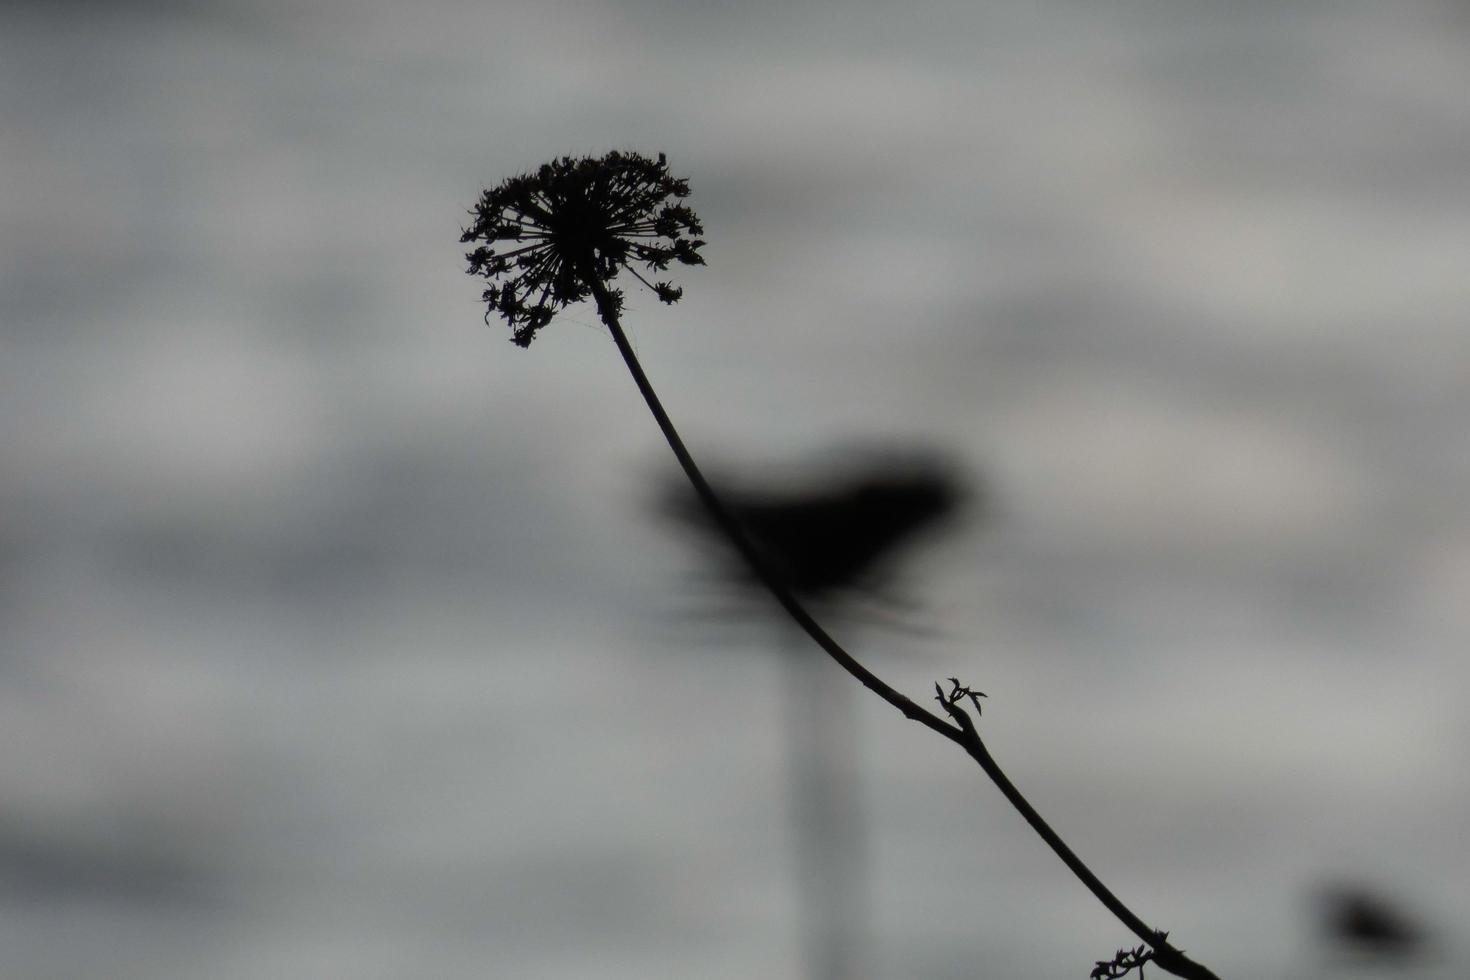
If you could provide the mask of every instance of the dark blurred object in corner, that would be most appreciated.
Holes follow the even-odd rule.
[[[1424,931],[1402,908],[1383,896],[1360,885],[1336,884],[1323,889],[1319,896],[1322,929],[1328,942],[1338,950],[1357,956],[1366,956],[1381,960],[1406,960],[1422,953],[1426,940]]]

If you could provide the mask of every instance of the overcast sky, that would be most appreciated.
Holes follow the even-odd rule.
[[[1461,3],[954,3],[211,2],[0,4],[0,973],[19,978],[798,978],[779,627],[710,580],[703,553],[651,507],[673,467],[593,310],[570,310],[525,351],[483,313],[457,237],[479,189],[562,153],[665,152],[706,226],[708,267],[677,271],[686,296],[673,308],[630,286],[625,322],[689,444],[720,473],[806,479],[855,447],[914,446],[947,455],[987,502],[908,565],[886,623],[838,629],[883,675],[916,698],[953,673],[991,694],[982,729],[1014,780],[1122,897],[1224,977],[1326,978],[1341,967],[1317,930],[1312,896],[1325,881],[1357,882],[1401,904],[1438,942],[1409,976],[1464,976],[1466,964],[1470,594],[1470,10]],[[854,689],[871,877],[871,978],[1076,977],[1132,938],[1070,877],[962,755]]]

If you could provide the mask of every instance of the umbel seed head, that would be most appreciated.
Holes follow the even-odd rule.
[[[512,342],[524,348],[561,308],[594,295],[594,283],[602,286],[617,312],[622,294],[608,285],[624,267],[666,303],[678,301],[683,290],[666,281],[650,282],[633,267],[636,262],[650,272],[666,272],[671,262],[700,266],[703,229],[695,213],[681,201],[689,195],[688,179],[671,177],[664,154],[653,160],[635,153],[614,151],[600,157],[563,157],[543,165],[535,172],[512,177],[484,192],[470,213],[474,220],[461,236],[461,243],[483,242],[467,254],[468,272],[489,281],[482,297],[487,305],[486,322],[492,313],[504,317],[513,330]]]

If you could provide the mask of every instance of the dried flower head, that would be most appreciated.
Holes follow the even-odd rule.
[[[523,347],[566,305],[588,298],[625,268],[667,303],[677,302],[683,291],[667,281],[649,282],[632,265],[637,262],[650,272],[665,272],[671,262],[700,266],[703,228],[694,212],[680,201],[689,195],[688,180],[671,177],[664,154],[653,160],[635,153],[614,151],[600,157],[564,157],[543,165],[534,173],[511,177],[495,188],[485,190],[471,213],[475,221],[462,234],[461,243],[484,242],[466,255],[469,273],[490,281],[482,296],[490,313],[502,315],[513,329],[513,342]],[[605,288],[615,310],[621,304],[621,292]]]

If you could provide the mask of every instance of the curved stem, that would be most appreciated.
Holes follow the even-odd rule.
[[[1150,928],[1109,889],[1071,849],[1039,814],[993,759],[968,714],[956,705],[945,705],[963,731],[960,743],[1012,805],[1066,865],[1121,922],[1154,950],[1153,962],[1166,971],[1191,980],[1219,980],[1209,969],[1191,959],[1167,942],[1165,933]]]
[[[1211,971],[1168,943],[1161,932],[1152,929],[1116,897],[1056,833],[1013,784],[990,755],[968,715],[956,705],[945,705],[954,725],[922,707],[872,673],[826,632],[772,569],[728,511],[698,467],[668,415],[620,325],[617,302],[595,274],[590,261],[583,263],[582,273],[592,292],[599,312],[639,390],[680,465],[707,511],[760,581],[797,625],[845,670],[898,711],[962,747],[972,757],[1017,811],[1068,867],[1119,920],[1155,951],[1153,962],[1160,968],[1188,980],[1219,980]]]
[[[962,740],[960,731],[933,713],[923,708],[884,682],[859,662],[829,635],[774,572],[721,502],[689,453],[642,368],[620,325],[616,304],[601,281],[589,272],[586,277],[591,286],[601,318],[609,330],[634,380],[678,461],[706,509],[761,582],[798,626],[840,665],[877,695],[911,719],[917,721],[958,744]]]

